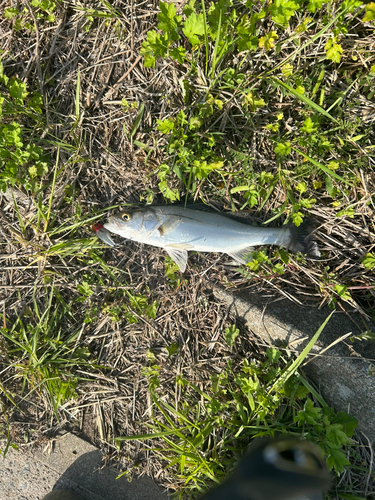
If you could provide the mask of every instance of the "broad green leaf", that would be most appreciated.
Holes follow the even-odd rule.
[[[157,129],[164,134],[167,134],[173,131],[175,127],[175,123],[173,119],[169,118],[162,120],[158,120],[157,118],[157,122],[158,126]]]
[[[158,27],[161,31],[162,30],[166,38],[177,41],[180,38],[179,33],[179,29],[181,22],[181,16],[176,16],[176,8],[173,2],[169,3],[165,2],[160,2],[159,7],[161,12],[157,16],[159,20]]]
[[[204,36],[204,19],[202,13],[197,15],[194,11],[186,20],[184,26],[182,30],[184,34],[189,41],[193,46],[198,45],[200,41],[197,35]]]
[[[363,22],[369,22],[375,19],[375,4],[373,1],[365,6],[366,13],[363,19]]]
[[[279,143],[275,146],[274,150],[277,155],[281,157],[289,155],[291,152],[291,146],[290,142],[287,142],[283,143]]]
[[[310,12],[315,13],[316,11],[321,9],[323,4],[326,3],[325,0],[310,0],[308,6],[307,5],[307,10]]]
[[[26,98],[28,94],[26,86],[26,83],[24,83],[17,79],[11,79],[10,78],[8,87],[11,97],[18,99],[24,99]]]
[[[291,0],[274,0],[271,5],[270,11],[272,18],[274,22],[283,26],[288,26],[288,22],[295,13],[299,6],[299,2]]]
[[[333,39],[329,39],[326,44],[325,46],[326,54],[326,58],[333,61],[333,62],[338,63],[341,61],[341,56],[343,52],[343,50],[340,44],[336,43],[337,42]]]

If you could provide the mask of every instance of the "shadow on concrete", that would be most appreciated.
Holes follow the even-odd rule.
[[[103,467],[102,456],[101,450],[96,450],[85,453],[77,458],[73,464],[69,466],[54,485],[53,490],[71,490],[81,496],[83,500],[126,500],[130,499],[145,500],[167,500],[167,495],[160,489],[156,485],[151,478],[145,476],[130,482],[125,476],[115,479],[119,473],[109,467]]]

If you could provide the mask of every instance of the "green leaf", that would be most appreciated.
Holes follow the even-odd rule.
[[[19,14],[19,11],[15,8],[11,7],[7,7],[9,8],[4,9],[3,15],[5,19],[11,19]]]
[[[298,227],[302,224],[303,220],[303,214],[300,212],[296,212],[291,215],[292,220],[295,226]]]
[[[287,63],[282,66],[282,72],[285,78],[290,78],[293,74],[294,69],[292,64]]]
[[[281,352],[276,348],[272,348],[267,348],[265,352],[265,354],[269,361],[273,364],[277,364],[280,358],[281,354]]]
[[[157,118],[157,122],[158,126],[157,129],[164,134],[167,134],[173,131],[175,127],[175,123],[173,119],[169,118],[162,120],[158,120]]]
[[[307,187],[305,182],[300,182],[302,183],[297,184],[296,189],[302,194],[307,191]]]
[[[314,425],[318,424],[321,419],[322,415],[322,409],[318,407],[315,407],[313,402],[310,398],[306,400],[303,410],[298,411],[295,417],[294,416],[294,421],[300,426],[305,424]]]
[[[198,116],[194,116],[190,119],[189,124],[189,129],[192,130],[197,130],[202,126],[203,122],[203,120]]]
[[[347,286],[339,284],[334,286],[334,289],[339,296],[340,297],[344,300],[349,301],[351,300],[351,296],[350,293],[347,292]]]
[[[139,54],[144,56],[144,66],[147,67],[154,67],[156,62],[156,57],[154,56],[154,52],[148,41],[143,41],[141,49]]]
[[[310,134],[316,131],[318,127],[318,123],[309,117],[303,122],[303,126],[301,127],[301,131],[306,133],[309,134]]]
[[[343,52],[343,50],[340,44],[336,43],[335,39],[329,39],[326,44],[325,46],[326,54],[326,58],[333,61],[333,62],[338,63],[341,61],[341,55]]]
[[[256,23],[266,15],[264,11],[258,14],[254,13],[249,20],[248,15],[242,16],[241,20],[236,29],[237,30],[238,38],[236,41],[238,46],[239,51],[252,50],[257,50],[258,46],[259,40],[257,36],[255,36],[255,27]]]
[[[130,133],[131,138],[133,138],[139,126],[143,116],[144,110],[144,105],[142,102],[142,104],[139,111]]]
[[[365,257],[361,260],[361,262],[367,270],[368,269],[373,269],[375,266],[375,256],[371,253],[367,253]]]
[[[32,166],[28,168],[30,169],[28,169],[30,177],[33,178],[37,176],[37,169],[35,165]]]
[[[147,31],[147,40],[142,43],[142,47],[139,53],[145,57],[144,63],[145,67],[154,67],[157,56],[164,57],[168,54],[168,35],[161,35],[154,30]]]
[[[179,47],[175,47],[171,49],[169,53],[172,58],[181,64],[185,61],[186,57],[186,49],[180,46]]]
[[[271,32],[260,38],[258,44],[260,48],[264,47],[265,50],[268,51],[274,48],[276,40],[279,38],[276,31],[271,31]]]
[[[230,192],[232,194],[234,194],[238,192],[248,191],[250,189],[249,186],[244,185],[242,186],[238,186],[231,189]]]
[[[336,214],[336,217],[340,217],[345,216],[350,218],[354,218],[355,214],[355,211],[353,207],[348,207],[340,211]]]
[[[188,2],[184,5],[183,10],[184,13],[187,18],[191,13],[195,12],[195,4],[196,0],[188,0]]]
[[[295,13],[299,6],[299,2],[291,0],[274,0],[271,6],[270,11],[272,18],[274,22],[286,27],[290,19]]]
[[[225,333],[224,335],[225,341],[232,351],[232,349],[236,338],[239,334],[239,329],[235,326],[237,325],[233,324],[231,325],[225,329]]]
[[[13,79],[10,79],[8,87],[11,97],[18,99],[24,99],[26,98],[28,94],[26,86],[26,84],[15,78],[11,78]]]
[[[339,175],[337,174],[326,166],[309,156],[304,153],[300,150],[294,147],[293,146],[293,150],[297,152],[312,163],[313,164],[324,172],[329,176],[338,180],[350,186],[350,182],[346,180]]]
[[[363,22],[369,22],[375,19],[375,4],[373,1],[365,6],[366,13],[363,19]]]
[[[204,19],[202,13],[198,15],[193,12],[186,20],[182,31],[186,37],[193,46],[198,45],[200,41],[197,35],[204,36]]]
[[[289,366],[287,367],[276,381],[268,392],[269,394],[280,389],[291,376],[296,373],[296,371],[308,354],[315,344],[319,338],[326,325],[330,319],[333,313],[333,311],[325,320],[299,355],[297,359]]]
[[[244,95],[244,101],[243,99],[244,106],[250,110],[250,111],[254,112],[259,108],[265,106],[265,101],[261,98],[257,98],[257,97],[251,90]]]
[[[320,10],[325,2],[325,0],[310,0],[308,5],[307,8],[308,11],[314,13],[318,10]]]
[[[272,271],[275,274],[281,275],[285,274],[285,270],[283,265],[280,263],[278,263],[273,266]]]
[[[280,248],[278,252],[279,252],[280,258],[284,264],[288,264],[290,259],[288,252],[281,248]]]
[[[299,92],[295,89],[286,83],[280,80],[275,77],[271,77],[272,80],[279,85],[285,88],[289,93],[293,95],[299,99],[315,111],[320,114],[328,118],[334,122],[338,124],[337,120],[324,109],[306,96]]]
[[[283,143],[278,143],[274,149],[275,152],[277,156],[283,157],[289,155],[291,152],[291,146],[290,142],[287,142]]]
[[[344,493],[340,491],[337,491],[338,497],[343,499],[344,500],[369,500],[364,497],[355,495],[354,494]]]
[[[326,189],[327,193],[332,197],[333,193],[333,186],[332,181],[330,177],[331,176],[326,175],[325,177],[325,181]]]
[[[337,472],[335,473],[340,473],[344,471],[346,467],[350,466],[350,463],[346,456],[342,451],[338,449],[333,448],[329,450],[329,453],[326,459],[326,462],[329,469],[333,469]]]
[[[160,2],[159,7],[161,12],[157,16],[159,20],[158,28],[163,31],[166,37],[171,40],[177,41],[180,37],[178,32],[181,22],[181,16],[176,16],[176,9],[174,3]]]
[[[174,342],[169,346],[166,346],[166,349],[168,353],[168,358],[169,358],[178,351],[179,347],[179,344]]]
[[[358,425],[358,421],[354,416],[350,415],[345,412],[338,412],[333,420],[337,423],[341,424],[343,427],[347,436],[350,437],[353,435]]]

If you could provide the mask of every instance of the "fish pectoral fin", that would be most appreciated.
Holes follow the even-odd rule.
[[[251,256],[249,254],[254,251],[254,247],[249,246],[229,253],[227,254],[242,264],[246,264],[247,263],[251,260]]]
[[[164,248],[168,254],[172,259],[178,266],[181,272],[185,272],[187,263],[188,254],[186,250],[169,246],[164,247]]]

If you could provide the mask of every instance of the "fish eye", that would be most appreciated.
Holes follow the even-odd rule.
[[[128,221],[132,218],[131,217],[130,214],[126,213],[123,213],[125,214],[121,214],[123,215],[121,216],[123,220]]]

